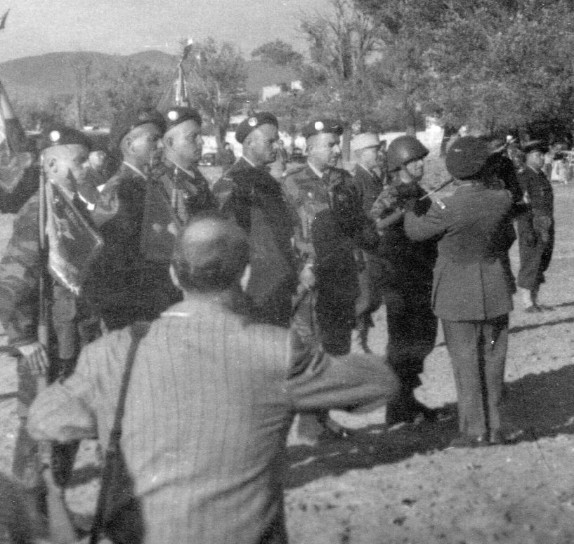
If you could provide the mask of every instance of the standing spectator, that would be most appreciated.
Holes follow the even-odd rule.
[[[375,407],[389,399],[397,388],[396,379],[382,358],[368,355],[353,355],[336,360],[315,348],[287,353],[289,330],[255,323],[246,315],[239,282],[252,255],[247,234],[237,226],[217,218],[194,218],[177,239],[172,271],[173,279],[184,292],[184,299],[151,324],[137,345],[133,345],[133,328],[115,331],[84,349],[77,370],[68,380],[55,384],[39,396],[32,409],[29,428],[35,438],[63,441],[96,436],[106,446],[116,409],[122,377],[131,362],[119,448],[133,488],[132,502],[137,519],[130,524],[120,503],[111,502],[107,521],[116,520],[116,529],[124,534],[126,540],[113,540],[112,524],[104,524],[104,531],[114,542],[177,544],[183,543],[236,544],[287,543],[283,506],[283,481],[287,433],[295,412],[322,408]]]
[[[368,353],[370,349],[368,345],[368,338],[369,328],[374,326],[371,315],[382,305],[382,285],[384,270],[384,264],[376,249],[372,252],[364,251],[362,260],[363,268],[360,272],[359,277],[360,294],[356,302],[356,315],[355,338],[354,342],[361,351]],[[356,165],[353,182],[357,189],[362,202],[365,215],[370,216],[373,205],[380,194],[383,190],[384,186],[378,170],[381,163],[381,144],[377,133],[371,132],[365,132],[355,136],[351,142],[351,149]]]
[[[435,420],[437,412],[417,401],[413,392],[421,383],[419,375],[424,371],[424,360],[434,348],[437,331],[437,317],[432,313],[431,302],[433,270],[437,256],[436,240],[432,238],[422,241],[413,241],[405,234],[403,221],[405,209],[415,209],[422,214],[430,204],[425,191],[419,184],[424,174],[424,160],[429,150],[414,137],[406,135],[393,140],[388,148],[387,159],[391,182],[377,199],[373,207],[373,216],[377,218],[377,227],[381,236],[377,253],[383,258],[384,270],[382,274],[383,291],[387,312],[388,341],[387,350],[388,362],[400,378],[402,386],[401,394],[387,407],[387,425]]]
[[[447,346],[453,365],[458,401],[460,435],[453,440],[452,447],[472,447],[504,441],[499,408],[502,392],[508,337],[508,315],[512,308],[512,296],[503,261],[511,240],[507,239],[508,230],[503,224],[509,221],[512,200],[507,190],[489,189],[482,178],[482,171],[488,157],[487,145],[483,140],[468,136],[460,139],[449,149],[446,159],[447,170],[459,182],[454,194],[434,203],[425,215],[419,216],[409,211],[405,218],[405,229],[409,237],[419,241],[439,236],[437,262],[434,275],[433,294],[433,311],[441,319]]]
[[[249,234],[251,249],[250,263],[251,273],[247,287],[247,294],[251,298],[260,320],[267,323],[288,327],[291,315],[291,300],[297,286],[297,278],[295,258],[291,243],[293,231],[293,221],[282,194],[281,185],[266,171],[266,166],[272,163],[277,157],[278,123],[274,115],[261,111],[244,120],[236,130],[236,140],[243,145],[243,155],[212,188],[223,213],[233,220]]]
[[[551,184],[542,171],[544,163],[544,155],[547,151],[547,146],[541,141],[534,141],[526,144],[523,148],[526,158],[526,165],[518,175],[518,180],[530,205],[530,209],[519,217],[517,221],[520,259],[520,268],[517,280],[517,284],[520,289],[526,312],[539,312],[550,308],[538,304],[538,297],[540,286],[545,280],[544,273],[550,264],[554,245],[553,192]]]

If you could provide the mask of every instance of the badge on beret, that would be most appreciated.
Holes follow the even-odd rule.
[[[324,129],[324,125],[323,122],[319,121],[316,121],[314,125],[315,130],[320,131],[321,131]]]
[[[179,116],[178,112],[174,110],[172,110],[168,112],[168,117],[171,122],[172,120],[172,122],[177,120]]]
[[[140,112],[139,117],[138,115],[138,120],[143,122],[148,120],[149,118],[147,112]]]
[[[51,131],[49,135],[49,138],[52,143],[55,143],[59,141],[61,137],[61,135],[59,131],[55,130],[53,131]]]
[[[248,121],[248,125],[251,127],[256,127],[258,122],[257,118],[255,117],[250,117]]]

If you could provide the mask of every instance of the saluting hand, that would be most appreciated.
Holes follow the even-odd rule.
[[[37,341],[32,343],[23,345],[17,348],[20,353],[23,357],[26,364],[29,370],[33,375],[45,374],[49,365],[48,357],[45,348],[40,342]]]

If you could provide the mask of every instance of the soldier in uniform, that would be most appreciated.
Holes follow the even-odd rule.
[[[520,259],[520,267],[517,280],[527,312],[538,312],[549,308],[538,304],[538,295],[540,286],[545,280],[544,274],[550,263],[552,255],[554,242],[553,191],[551,184],[543,172],[544,156],[548,147],[541,141],[534,141],[526,144],[523,148],[526,158],[525,166],[518,174],[518,181],[529,203],[528,210],[519,216],[517,221]]]
[[[154,171],[154,175],[161,182],[166,193],[180,225],[185,225],[191,217],[199,212],[217,208],[215,199],[212,194],[207,181],[197,167],[202,155],[203,140],[201,133],[202,120],[200,114],[194,109],[183,107],[173,107],[165,114],[166,128],[163,138],[163,163]]]
[[[381,142],[377,133],[373,132],[365,132],[355,136],[351,142],[351,151],[356,162],[356,166],[353,179],[363,204],[363,210],[366,215],[370,216],[373,205],[383,189],[384,184],[379,172],[379,166],[381,162]],[[377,311],[382,302],[381,282],[384,271],[382,262],[376,251],[372,253],[363,251],[363,269],[359,274],[360,295],[356,302],[356,312],[355,343],[362,352],[371,353],[368,344],[368,336],[369,328],[374,326],[371,314]]]
[[[403,222],[405,209],[415,209],[417,213],[424,213],[430,204],[425,191],[419,184],[424,174],[424,160],[429,150],[413,136],[401,136],[392,141],[387,152],[388,168],[392,181],[378,197],[372,209],[381,238],[378,250],[384,262],[383,284],[382,288],[387,310],[388,343],[387,348],[388,361],[401,380],[401,395],[387,406],[387,423],[391,425],[437,419],[437,413],[415,399],[414,390],[421,384],[419,374],[423,373],[425,357],[434,349],[438,324],[431,308],[431,298],[433,270],[437,255],[436,240],[431,239],[420,242],[411,241],[405,233]]]
[[[37,485],[38,474],[35,459],[36,445],[27,434],[26,427],[28,409],[36,392],[36,375],[47,373],[49,381],[67,375],[73,370],[80,348],[99,335],[99,319],[84,298],[76,296],[59,278],[45,276],[48,286],[47,296],[51,302],[51,344],[46,348],[38,339],[39,290],[40,276],[46,272],[40,248],[39,223],[39,194],[35,193],[22,208],[15,218],[12,235],[0,264],[0,317],[10,345],[18,352],[18,414],[20,421],[14,456],[13,474],[28,485]],[[47,183],[57,186],[69,199],[74,208],[95,228],[108,218],[113,211],[106,212],[101,206],[97,192],[86,195],[76,181],[84,178],[90,143],[83,134],[73,129],[55,125],[44,132],[40,141],[43,168]],[[69,464],[60,470],[65,474],[71,468]]]
[[[510,222],[512,199],[510,192],[499,188],[489,188],[489,181],[484,178],[484,169],[489,154],[485,141],[468,135],[456,141],[449,149],[446,159],[447,170],[456,180],[456,190],[452,195],[434,203],[424,216],[407,211],[404,222],[407,235],[417,242],[438,237],[438,258],[434,273],[432,305],[435,314],[441,319],[448,351],[452,360],[458,399],[459,435],[451,443],[451,447],[473,447],[505,441],[499,408],[502,396],[503,381],[508,339],[508,315],[512,308],[512,295],[504,260],[513,239],[505,225]]]
[[[213,187],[213,191],[225,216],[232,219],[248,233],[251,247],[250,260],[251,271],[246,291],[253,304],[253,313],[258,320],[287,328],[290,323],[292,300],[297,284],[297,274],[295,258],[291,243],[293,232],[293,219],[282,193],[281,186],[266,170],[266,166],[275,161],[277,153],[278,123],[275,116],[266,112],[259,112],[246,119],[237,127],[236,140],[243,145],[243,155]]]
[[[102,191],[103,198],[119,201],[119,210],[115,217],[104,225],[101,231],[105,245],[100,257],[95,263],[87,287],[87,293],[92,301],[99,307],[104,323],[109,330],[122,328],[135,321],[155,319],[165,308],[180,300],[180,295],[171,283],[169,275],[169,262],[177,229],[177,222],[168,197],[163,187],[151,174],[153,168],[159,164],[161,153],[160,143],[165,127],[165,122],[161,114],[154,110],[130,110],[118,116],[114,121],[110,135],[110,144],[115,151],[120,150],[123,160],[117,173],[108,180]]]
[[[298,218],[295,234],[295,243],[301,270],[300,300],[295,313],[295,327],[303,343],[319,342],[327,353],[334,355],[344,355],[350,351],[352,334],[355,323],[355,306],[359,293],[359,267],[362,257],[362,249],[373,250],[378,240],[374,226],[363,212],[361,199],[349,173],[336,167],[341,154],[339,143],[343,128],[338,121],[325,118],[308,123],[301,132],[307,140],[308,162],[289,172],[284,179],[284,190]],[[320,413],[316,419],[307,416],[301,418],[298,431],[300,438],[314,440],[323,429],[342,437],[348,436],[346,430],[329,418],[327,413]]]

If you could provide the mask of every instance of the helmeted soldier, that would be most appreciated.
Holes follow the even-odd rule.
[[[419,183],[424,173],[424,159],[428,154],[428,149],[416,138],[406,135],[397,138],[390,143],[387,154],[388,169],[391,176],[391,182],[380,195],[372,209],[381,240],[378,250],[384,262],[383,291],[387,312],[388,343],[387,348],[388,361],[401,381],[401,395],[387,406],[387,424],[392,425],[405,422],[436,419],[436,413],[415,399],[414,390],[421,384],[419,376],[423,371],[424,360],[434,348],[437,331],[437,319],[431,308],[433,270],[437,255],[436,240],[432,239],[414,243],[405,234],[403,224],[405,210],[413,210],[417,213],[424,213],[431,203]]]
[[[554,243],[553,192],[551,184],[543,172],[544,156],[548,148],[544,142],[538,140],[527,143],[522,147],[526,157],[526,163],[523,169],[518,173],[518,181],[525,194],[529,206],[527,211],[519,216],[517,221],[520,259],[520,268],[517,280],[517,284],[521,291],[523,302],[528,312],[537,312],[551,308],[538,304],[538,295],[540,286],[545,280],[544,273],[547,269],[551,261]]]
[[[173,107],[165,113],[166,128],[163,138],[163,162],[152,174],[162,183],[179,223],[184,226],[192,216],[202,211],[216,209],[216,202],[211,192],[207,181],[198,168],[198,164],[201,158],[203,143],[201,132],[202,118],[196,110],[185,107]]]
[[[18,414],[20,421],[14,456],[13,473],[31,486],[37,483],[36,445],[29,437],[25,428],[29,406],[36,392],[36,375],[47,373],[49,381],[65,375],[73,370],[80,348],[99,335],[99,318],[93,310],[52,267],[48,277],[40,242],[40,198],[37,192],[26,203],[15,218],[12,235],[0,264],[0,317],[10,345],[18,352]],[[113,215],[113,210],[105,210],[96,190],[89,192],[89,187],[78,184],[84,178],[90,143],[82,133],[64,126],[52,126],[44,131],[39,144],[42,166],[46,180],[46,192],[52,204],[67,203],[75,218],[85,222],[86,228],[94,230]],[[38,340],[39,298],[40,277],[46,277],[46,296],[51,302],[50,344],[46,347]],[[51,207],[48,211],[48,225],[54,225],[53,234],[73,239],[79,232],[67,222],[67,217],[54,216]],[[63,263],[70,268],[79,263]],[[49,237],[50,243],[58,241]],[[51,259],[58,255],[50,254]]]
[[[302,296],[294,317],[295,325],[303,342],[318,341],[329,354],[342,355],[350,351],[352,331],[355,325],[355,306],[359,291],[358,273],[362,262],[362,248],[371,249],[376,245],[378,239],[373,225],[363,212],[361,199],[349,173],[337,167],[341,152],[339,144],[343,128],[341,123],[333,119],[323,118],[311,122],[303,128],[302,135],[307,139],[308,162],[288,172],[284,178],[284,188],[286,195],[297,215],[298,223],[295,230],[295,244],[300,263],[302,284],[298,287]],[[320,430],[310,422],[310,418],[302,419],[299,428],[300,438],[314,440]],[[324,414],[319,414],[318,421],[330,431],[343,436],[346,431]]]
[[[103,226],[102,233],[105,245],[100,257],[95,263],[85,292],[100,309],[103,320],[108,329],[122,328],[135,321],[153,319],[169,306],[180,300],[180,295],[171,283],[169,275],[169,264],[178,222],[168,196],[162,186],[151,174],[153,167],[158,166],[161,156],[160,141],[165,129],[165,122],[159,111],[143,109],[124,112],[115,119],[110,135],[110,144],[115,152],[121,154],[123,161],[118,171],[104,186],[102,196],[107,199],[117,199],[119,206],[118,214]]]
[[[278,123],[275,116],[266,112],[259,112],[248,117],[237,127],[236,140],[243,145],[243,155],[213,187],[213,191],[225,216],[231,218],[248,233],[251,247],[250,260],[251,271],[246,291],[253,304],[253,312],[258,320],[287,328],[290,323],[292,300],[297,284],[296,262],[291,243],[293,231],[293,219],[283,196],[280,184],[266,171],[266,166],[275,161],[277,153]]]

